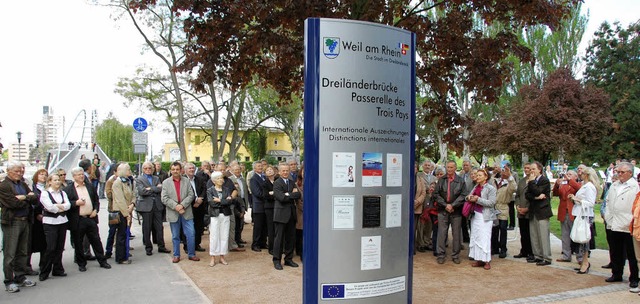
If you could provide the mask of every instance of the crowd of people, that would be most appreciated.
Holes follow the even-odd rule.
[[[112,258],[115,246],[115,263],[124,265],[132,263],[130,250],[131,228],[134,210],[142,220],[143,243],[146,255],[153,255],[155,244],[159,253],[172,253],[172,263],[181,262],[181,245],[190,261],[201,261],[196,252],[208,251],[200,245],[205,230],[209,230],[209,266],[228,265],[227,255],[229,251],[243,252],[247,243],[241,237],[245,222],[245,213],[250,209],[254,227],[250,250],[258,252],[268,249],[275,269],[282,270],[282,265],[299,267],[293,260],[294,252],[302,257],[302,206],[303,168],[293,161],[270,167],[265,160],[253,163],[253,170],[246,172],[244,166],[238,162],[211,164],[205,160],[198,169],[193,163],[172,162],[169,173],[163,172],[161,163],[144,162],[139,176],[133,176],[130,165],[124,162],[107,165],[97,157],[90,160],[83,156],[76,167],[69,171],[71,179],[67,180],[67,173],[61,168],[51,175],[44,169],[39,169],[30,181],[24,178],[25,167],[21,162],[9,161],[5,178],[0,183],[0,204],[2,208],[3,256],[4,283],[7,292],[19,292],[21,287],[31,287],[37,284],[26,276],[38,276],[40,282],[50,278],[67,276],[62,260],[68,230],[74,253],[74,260],[80,272],[87,271],[88,261],[96,260],[100,268],[111,269],[108,259]],[[98,214],[102,196],[107,199],[109,226],[106,246],[103,246],[98,228]],[[172,238],[172,251],[165,246],[163,227],[164,221],[169,222]],[[40,253],[39,272],[31,264],[32,253]]]
[[[507,232],[518,225],[520,237],[520,250],[513,258],[522,258],[538,266],[552,265],[550,220],[554,215],[551,204],[552,195],[560,198],[556,217],[561,224],[562,251],[556,262],[571,263],[574,255],[578,264],[575,269],[577,274],[586,274],[590,271],[589,253],[595,246],[595,208],[599,208],[606,229],[606,239],[609,245],[610,263],[601,267],[611,269],[611,275],[605,282],[621,282],[625,263],[629,263],[629,291],[636,293],[640,292],[638,272],[640,257],[640,196],[638,182],[640,171],[635,165],[635,161],[620,159],[610,165],[601,178],[596,170],[581,163],[575,171],[563,166],[555,173],[538,162],[526,163],[522,175],[517,174],[508,162],[484,168],[474,168],[468,160],[463,161],[462,169],[458,173],[456,162],[448,160],[443,168],[428,160],[422,164],[422,171],[415,164],[415,189],[414,212],[415,216],[414,253],[432,251],[439,265],[446,263],[448,251],[454,264],[460,264],[463,243],[468,243],[471,266],[491,270],[492,255],[507,258]],[[576,219],[586,222],[590,240],[574,239],[572,235],[573,224]]]
[[[164,172],[160,163],[144,162],[141,167],[142,174],[134,176],[128,163],[117,163],[107,166],[96,157],[91,160],[84,158],[67,174],[63,168],[50,175],[43,169],[38,170],[29,181],[24,178],[25,166],[19,162],[8,162],[6,177],[0,184],[5,286],[9,293],[37,284],[27,277],[38,275],[40,281],[67,275],[62,260],[68,230],[74,251],[74,260],[80,272],[87,271],[88,261],[96,260],[100,268],[109,269],[115,246],[115,264],[131,264],[131,225],[135,211],[141,219],[143,243],[146,255],[153,255],[155,246],[158,253],[171,254],[172,263],[180,263],[183,250],[190,261],[201,261],[196,252],[209,252],[209,267],[229,264],[229,252],[243,252],[250,243],[242,240],[246,212],[250,211],[253,228],[250,249],[255,252],[268,251],[275,269],[282,270],[284,266],[299,267],[293,259],[295,253],[302,258],[304,168],[293,161],[272,166],[263,161],[254,162],[249,172],[238,162],[213,164],[204,161],[198,169],[193,163],[172,162],[168,173]],[[609,245],[610,263],[602,267],[612,269],[606,282],[621,282],[625,263],[629,262],[629,286],[631,292],[638,292],[638,262],[640,258],[640,197],[636,164],[622,160],[610,165],[602,180],[593,168],[581,164],[574,172],[565,167],[551,174],[538,162],[523,164],[523,175],[516,173],[508,162],[484,168],[473,167],[470,161],[464,160],[460,172],[455,161],[449,161],[442,167],[428,161],[415,166],[414,235],[414,253],[432,251],[438,264],[445,264],[448,258],[455,264],[461,264],[463,244],[468,243],[470,266],[490,270],[492,257],[507,258],[507,233],[517,225],[520,236],[520,251],[512,258],[523,258],[539,267],[553,264],[550,242],[550,220],[554,215],[551,204],[552,195],[560,198],[556,218],[561,224],[562,253],[555,262],[568,263],[577,260],[576,274],[584,274],[590,271],[589,252],[595,247],[594,210],[598,207],[606,227],[606,238]],[[109,229],[105,247],[102,243],[98,228],[99,199],[103,193],[108,203]],[[578,243],[571,237],[575,219],[585,219],[590,226],[591,241]],[[164,221],[170,223],[172,251],[166,247],[163,231]],[[33,253],[40,253],[39,272],[30,264]],[[202,248],[202,237],[208,229],[209,249]]]

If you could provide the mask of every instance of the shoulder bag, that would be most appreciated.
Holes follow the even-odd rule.
[[[578,216],[574,219],[573,226],[570,233],[570,237],[573,242],[581,244],[584,244],[589,242],[591,238],[591,233],[589,220],[589,216],[584,216],[585,212],[584,206],[582,210],[583,211],[581,216]]]

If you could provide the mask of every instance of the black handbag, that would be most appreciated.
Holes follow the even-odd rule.
[[[108,217],[108,221],[109,225],[116,225],[120,223],[120,212],[109,212]]]

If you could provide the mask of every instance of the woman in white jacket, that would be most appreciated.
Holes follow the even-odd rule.
[[[588,167],[582,171],[580,177],[583,181],[583,185],[577,192],[575,195],[569,193],[568,198],[573,199],[575,205],[572,211],[572,215],[576,217],[586,217],[590,225],[593,223],[594,215],[594,208],[596,201],[597,193],[600,186],[599,179],[594,169]],[[587,274],[590,268],[590,264],[588,260],[589,242],[580,245],[579,248],[578,256],[583,256],[582,263],[580,268],[577,273],[580,274]]]

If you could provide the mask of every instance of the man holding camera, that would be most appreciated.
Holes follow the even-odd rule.
[[[572,258],[571,241],[570,234],[573,224],[574,217],[572,214],[574,203],[568,196],[575,193],[580,189],[581,185],[577,180],[578,176],[575,171],[569,169],[565,174],[561,174],[555,182],[555,184],[552,190],[554,196],[558,196],[560,200],[558,211],[558,219],[561,225],[562,257],[557,259],[558,262],[571,262]]]

